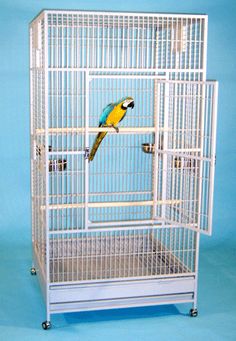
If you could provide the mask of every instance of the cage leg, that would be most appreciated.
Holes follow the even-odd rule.
[[[197,302],[197,298],[195,297],[192,308],[190,309],[189,313],[191,317],[197,317],[198,315]]]
[[[196,243],[196,269],[195,282],[194,295],[194,299],[192,307],[189,312],[190,316],[193,317],[197,317],[198,315],[197,303],[198,297],[198,271],[199,253],[200,237],[200,233],[197,234]]]
[[[46,320],[47,321],[42,322],[42,328],[45,330],[52,328],[51,327],[50,314],[49,309],[47,309]]]

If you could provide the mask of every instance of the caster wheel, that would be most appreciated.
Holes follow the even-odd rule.
[[[193,317],[197,317],[198,315],[198,310],[196,309],[190,309],[190,316]]]
[[[50,321],[45,321],[42,323],[42,327],[45,331],[46,330],[51,328],[51,325]]]
[[[31,275],[36,275],[36,270],[33,266],[30,271]]]

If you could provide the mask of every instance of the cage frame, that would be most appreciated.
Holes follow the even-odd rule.
[[[44,176],[45,181],[44,188],[39,190],[41,196],[40,207],[46,213],[43,215],[45,230],[41,235],[45,242],[44,264],[40,263],[40,256],[34,246],[35,236],[35,228],[32,228],[33,254],[33,264],[32,269],[37,269],[37,272],[46,303],[46,313],[45,330],[50,326],[51,314],[77,311],[107,309],[125,307],[177,303],[192,303],[193,311],[197,310],[198,266],[200,233],[211,234],[215,160],[215,149],[217,110],[218,83],[214,81],[208,82],[206,78],[207,36],[208,15],[182,14],[114,12],[84,11],[74,11],[44,10],[30,23],[30,81],[31,85],[30,89],[31,135],[31,169],[36,158],[35,133],[45,145],[44,156]],[[142,230],[146,225],[148,230],[156,230],[172,228],[182,228],[184,224],[173,222],[160,222],[160,218],[157,222],[152,219],[142,221],[130,222],[130,227],[127,221],[97,223],[89,223],[88,212],[89,207],[96,207],[96,203],[88,203],[89,193],[89,166],[86,158],[89,148],[89,135],[106,130],[113,134],[112,128],[103,128],[89,127],[89,96],[91,79],[104,78],[138,78],[153,79],[156,87],[161,83],[170,84],[177,83],[200,84],[204,91],[209,84],[214,87],[214,93],[212,101],[213,110],[212,135],[212,147],[210,159],[211,166],[210,177],[209,222],[210,226],[209,231],[200,230],[200,220],[197,224],[197,228],[186,223],[185,228],[195,231],[195,271],[186,273],[161,275],[152,277],[118,278],[99,280],[71,281],[61,281],[57,283],[52,282],[50,276],[50,236],[57,235],[59,231],[49,231],[49,211],[54,208],[49,202],[49,191],[50,175],[47,167],[50,157],[58,152],[49,151],[49,134],[58,133],[60,128],[52,128],[48,127],[49,117],[48,99],[49,79],[49,73],[54,71],[59,72],[83,72],[85,80],[85,123],[84,128],[65,128],[64,133],[84,132],[85,146],[84,150],[73,152],[65,151],[65,155],[76,155],[81,157],[85,156],[84,172],[85,176],[85,199],[84,203],[85,215],[85,224],[84,229],[65,230],[60,232],[61,234],[76,233],[84,234],[97,232],[106,233],[110,232],[110,226],[115,226],[115,232],[123,231],[132,229],[134,231]],[[204,21],[203,38],[203,46],[201,52],[202,67],[194,69],[166,68],[129,67],[124,69],[117,67],[73,67],[63,66],[51,67],[44,61],[48,61],[48,15],[60,15],[64,15],[111,16],[146,18],[154,18],[164,17],[168,19],[173,17],[177,20],[189,20],[198,19]],[[42,67],[37,66],[42,72],[44,88],[40,89],[45,113],[43,125],[34,131],[33,127],[35,104],[32,99],[35,83],[33,72],[33,58],[41,59]],[[126,134],[144,131],[153,132],[155,136],[155,145],[158,145],[159,130],[157,123],[154,127],[128,128],[120,128],[122,134]],[[33,39],[39,40],[43,36],[43,44],[44,56],[33,56]],[[33,175],[31,175],[32,218],[37,220],[34,215],[35,197],[33,190]],[[35,33],[33,28],[44,20],[44,32],[37,28]],[[153,205],[155,210],[158,201],[156,195],[152,201],[148,201],[148,205]],[[167,148],[168,133],[164,130],[164,148]],[[176,75],[183,73],[185,80],[171,79]],[[176,51],[183,49],[182,43],[176,43]],[[203,148],[200,147],[200,159],[204,159]],[[65,208],[73,208],[73,204],[61,204]],[[203,165],[201,161],[199,174],[203,174]],[[163,163],[167,169],[167,160],[164,155]],[[181,29],[177,32],[178,36],[183,34]],[[201,187],[198,194],[201,203]],[[203,102],[201,112],[205,110]],[[202,146],[204,142],[202,137],[200,145]],[[122,75],[116,74],[123,71]],[[163,180],[164,185],[168,180]],[[60,203],[55,208],[60,208]],[[179,156],[175,152],[173,156]],[[45,271],[39,270],[45,267]],[[202,125],[201,131],[205,129]],[[156,188],[153,193],[157,193]],[[124,201],[119,204],[124,205]]]

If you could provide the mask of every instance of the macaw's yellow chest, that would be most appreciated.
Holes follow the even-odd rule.
[[[119,104],[114,108],[108,116],[106,122],[107,125],[112,125],[116,126],[122,119],[124,116],[126,112],[126,110],[122,109],[121,104]]]

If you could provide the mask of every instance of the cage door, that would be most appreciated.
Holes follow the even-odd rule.
[[[187,227],[211,235],[212,226],[213,191],[214,181],[216,130],[217,96],[218,84],[215,82],[186,82],[178,81],[176,82],[166,82],[159,84],[160,91],[158,92],[160,97],[159,102],[159,116],[158,120],[159,130],[159,144],[157,152],[158,165],[161,189],[160,195],[163,203],[157,212],[157,216],[161,217],[164,222],[176,225]]]

